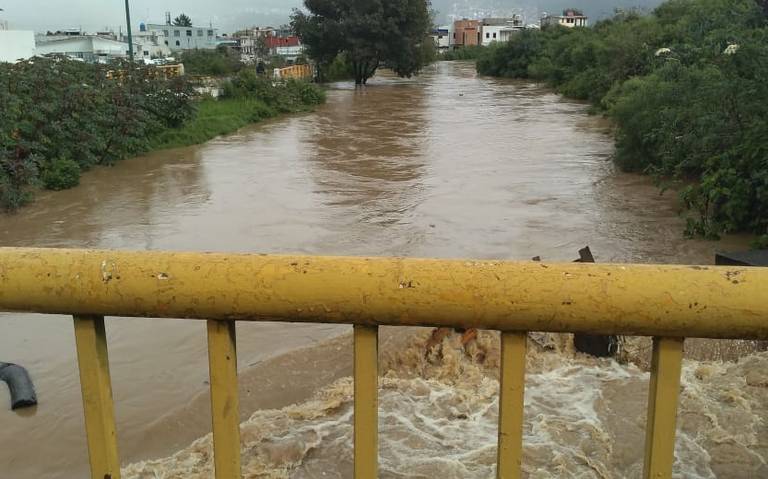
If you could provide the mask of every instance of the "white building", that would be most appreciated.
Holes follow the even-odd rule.
[[[303,45],[296,45],[292,46],[279,46],[274,48],[274,54],[278,56],[284,57],[290,60],[295,60],[299,56],[303,54],[304,49]]]
[[[521,15],[514,15],[513,17],[505,18],[487,18],[482,20],[481,45],[488,46],[494,42],[507,42],[511,39],[513,35],[525,29]]]
[[[28,59],[35,55],[35,41],[34,32],[30,31],[21,31],[0,29],[0,62],[9,62],[14,63],[20,60]]]
[[[47,41],[39,41],[36,46],[36,55],[59,54],[64,55],[91,63],[107,63],[113,59],[128,58],[128,43],[92,35],[84,35]],[[138,45],[134,45],[135,50]]]
[[[147,61],[154,59],[163,58],[167,57],[171,55],[171,50],[167,43],[168,43],[163,31],[148,31],[145,24],[141,23],[139,27],[139,31],[132,35],[133,42],[136,46],[134,53],[136,59]],[[127,44],[127,35],[123,34],[120,39]]]
[[[451,34],[451,27],[446,25],[447,26],[440,26],[434,30],[433,29],[432,38],[435,46],[440,53],[446,51],[450,48]]]
[[[560,17],[546,14],[541,18],[540,24],[542,28],[555,25],[559,25],[567,28],[584,27],[588,27],[588,17],[584,15],[582,11],[575,9],[565,9]]]
[[[165,24],[146,24],[146,31],[150,33],[156,32],[158,36],[164,37],[163,41],[163,45],[169,47],[171,51],[176,51],[200,49],[214,49],[218,46],[217,37],[217,29],[210,27],[196,27],[192,26],[188,27]]]

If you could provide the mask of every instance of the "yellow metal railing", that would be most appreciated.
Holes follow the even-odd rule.
[[[73,315],[92,477],[116,479],[120,476],[104,316],[207,319],[215,472],[217,479],[240,477],[240,466],[235,321],[276,321],[345,323],[354,325],[354,477],[368,479],[377,477],[377,353],[378,325],[472,327],[501,331],[501,373],[497,478],[521,477],[524,382],[527,331],[537,331],[654,336],[646,434],[644,478],[670,478],[672,473],[678,399],[684,337],[735,339],[768,339],[768,270],[760,268],[521,263],[512,262],[386,258],[360,258],[0,248],[0,310]]]

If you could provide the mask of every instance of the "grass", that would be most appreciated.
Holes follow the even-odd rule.
[[[194,118],[185,123],[181,128],[165,130],[151,140],[150,149],[154,150],[187,146],[201,144],[219,136],[231,133],[247,125],[277,116],[279,112],[257,99],[242,98],[220,99],[203,99],[198,105],[198,111]]]

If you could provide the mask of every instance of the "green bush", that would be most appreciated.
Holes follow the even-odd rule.
[[[74,187],[79,184],[80,176],[80,167],[77,162],[67,159],[59,159],[52,162],[43,172],[42,179],[43,184],[46,189],[55,190],[61,190]]]
[[[244,66],[238,57],[224,49],[217,49],[215,50],[188,50],[181,54],[180,61],[184,63],[185,71],[188,75],[215,76],[227,76],[239,72]]]
[[[476,60],[485,49],[485,47],[479,46],[464,46],[466,47],[452,49],[442,54],[438,59],[445,61],[468,60]]]
[[[627,12],[587,29],[548,28],[541,31],[527,30],[507,44],[494,46],[483,51],[477,63],[478,71],[483,74],[533,79],[545,82],[565,95],[591,101],[595,108],[614,120],[616,127],[616,163],[624,169],[679,180],[681,200],[688,210],[686,234],[714,238],[724,232],[749,231],[763,236],[768,233],[768,126],[768,31],[765,13],[754,0],[672,0],[660,5],[650,16]]]
[[[325,101],[325,92],[317,86],[305,81],[290,79],[280,82],[274,82],[270,79],[259,75],[250,70],[244,70],[223,85],[223,98],[247,98],[259,100],[280,113],[288,113],[305,111]]]
[[[36,58],[14,64],[0,63],[0,143],[0,207],[14,210],[30,199],[33,188],[40,185],[58,189],[73,184],[71,162],[83,171],[100,164],[107,164],[147,151],[153,135],[167,128],[177,128],[195,114],[191,88],[184,78],[165,81],[153,67],[141,67],[120,62],[107,65],[94,65],[54,56]]]

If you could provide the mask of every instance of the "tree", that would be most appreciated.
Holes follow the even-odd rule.
[[[180,15],[176,17],[173,21],[173,25],[178,26],[187,27],[191,27],[192,25],[192,21],[190,17],[183,13],[180,14]]]
[[[431,42],[430,34],[432,19],[428,0],[305,0],[306,11],[294,10],[291,26],[306,47],[308,56],[317,62],[321,80],[323,70],[341,54],[351,63],[357,85],[365,84],[375,73],[380,66],[385,65],[402,77],[411,77],[430,61],[430,50],[424,47],[425,42]]]

